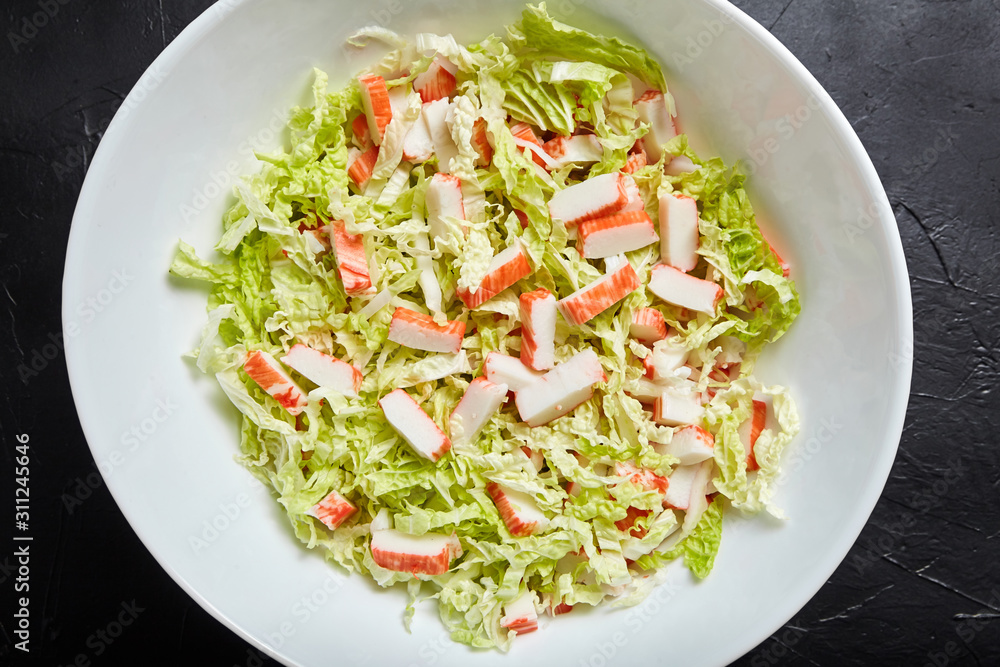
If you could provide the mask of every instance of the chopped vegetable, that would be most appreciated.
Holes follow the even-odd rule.
[[[758,228],[740,174],[717,158],[704,161],[690,149],[660,67],[643,49],[554,21],[543,4],[526,8],[519,22],[477,44],[460,46],[451,35],[418,34],[412,41],[379,30],[396,48],[341,90],[329,91],[326,74],[316,71],[311,106],[291,109],[287,150],[261,157],[262,169],[235,186],[236,203],[223,220],[220,264],[205,262],[181,242],[170,272],[211,283],[208,324],[195,357],[198,368],[213,375],[243,416],[239,460],[276,493],[298,538],[345,568],[371,576],[381,587],[407,582],[412,603],[432,596],[453,639],[473,646],[508,648],[517,635],[537,630],[539,610],[556,615],[611,599],[635,605],[649,592],[652,573],[678,557],[700,578],[708,575],[720,546],[723,513],[730,507],[782,516],[772,500],[783,452],[799,428],[795,406],[784,387],[763,387],[751,374],[762,348],[785,333],[800,311],[790,266],[775,253]]]

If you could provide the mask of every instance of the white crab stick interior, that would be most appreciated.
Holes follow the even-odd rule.
[[[664,505],[677,509],[685,510],[689,507],[693,488],[700,464],[680,465],[668,476],[669,485],[664,498]]]
[[[540,371],[551,369],[555,365],[554,348],[557,313],[556,300],[553,294],[543,289],[521,294],[519,301],[519,309],[522,331],[522,344],[520,354],[521,361],[532,369]]]
[[[522,634],[536,630],[538,626],[537,612],[534,604],[533,595],[530,591],[526,592],[511,602],[506,603],[503,607],[504,614],[499,625],[510,630]]]
[[[609,173],[591,178],[557,192],[548,203],[551,217],[561,220],[566,226],[573,226],[585,220],[611,214],[623,209],[629,201],[623,185],[623,174]]]
[[[649,133],[642,138],[643,147],[651,163],[658,162],[662,155],[662,145],[677,135],[674,123],[666,104],[665,95],[656,91],[649,91],[636,101],[635,106],[639,121],[650,126]]]
[[[658,237],[652,221],[644,211],[624,211],[619,213],[582,222],[579,226],[577,247],[584,258],[607,258],[638,249],[657,242]]]
[[[676,426],[694,424],[700,421],[704,414],[704,408],[700,399],[700,394],[666,386],[656,400],[654,414],[654,420],[661,425]]]
[[[659,199],[659,216],[661,261],[682,271],[689,272],[696,267],[698,259],[697,251],[699,247],[699,216],[696,202],[693,198],[681,195],[666,194]]]
[[[691,276],[670,266],[661,264],[653,268],[648,286],[651,292],[666,302],[697,311],[713,315],[719,302],[723,296],[723,290],[718,284]]]
[[[403,389],[397,389],[382,398],[379,403],[388,422],[418,455],[431,461],[436,461],[451,448],[451,443],[436,424],[416,402]]]
[[[443,311],[443,296],[439,281],[434,270],[434,261],[429,254],[419,254],[416,258],[416,264],[421,273],[418,280],[425,302],[426,307],[433,313],[439,313]],[[421,232],[415,236],[413,244],[417,250],[430,251],[429,239],[426,232]]]
[[[622,173],[620,179],[627,197],[627,202],[622,211],[645,211],[645,205],[638,187],[632,175],[627,173]]]
[[[690,352],[677,339],[665,338],[654,343],[652,352],[647,359],[652,369],[654,381],[662,380],[667,378],[676,377],[675,371],[686,363]]]
[[[445,237],[448,230],[443,218],[450,217],[464,220],[466,217],[461,182],[457,177],[437,172],[432,178],[428,186],[426,196],[427,220],[432,236],[436,239]]]
[[[352,398],[357,398],[362,380],[362,374],[353,366],[345,362],[301,344],[295,344],[282,359],[282,362],[314,383],[325,388],[332,389]]]
[[[656,447],[656,451],[676,457],[682,465],[691,465],[714,457],[714,436],[700,426],[688,425],[674,432],[671,440],[668,444]]]
[[[448,121],[449,114],[452,109],[452,104],[445,98],[424,105],[422,115],[439,161],[439,171],[445,174],[450,173],[450,161],[458,155],[459,151],[452,137]]]
[[[484,427],[498,410],[506,399],[508,388],[506,384],[495,384],[484,377],[480,377],[473,380],[464,393],[462,398],[453,411],[450,418],[450,433],[453,444],[458,445],[464,445],[474,442]]]
[[[643,308],[634,312],[632,322],[630,323],[629,334],[641,342],[648,344],[652,344],[659,340],[664,339],[667,335],[667,329],[664,317],[662,313],[653,308]]]
[[[434,153],[434,143],[427,125],[424,119],[424,115],[427,104],[421,107],[421,115],[406,134],[403,144],[403,159],[414,164],[429,161]]]
[[[532,426],[539,426],[568,413],[577,406],[591,398],[594,385],[607,379],[597,354],[589,349],[578,353],[568,361],[557,365],[536,382],[516,392],[515,403],[522,420]]]
[[[406,534],[389,527],[390,523],[387,512],[383,508],[372,522],[371,555],[376,564],[383,568],[395,571],[430,575],[443,574],[448,571],[452,559],[461,555],[462,549],[457,536],[432,533],[421,535]]]
[[[457,354],[460,350],[466,326],[464,322],[448,321],[443,325],[438,325],[430,316],[401,307],[397,307],[393,314],[390,324],[388,339],[410,348],[427,351]]]
[[[518,359],[496,352],[490,352],[484,362],[484,374],[488,380],[496,384],[505,384],[510,391],[517,392],[536,382],[542,377],[543,373],[535,371],[528,367]]]
[[[558,137],[544,144],[546,151],[555,163],[555,168],[560,168],[571,164],[582,165],[600,161],[603,157],[603,148],[597,136],[593,135],[577,135],[568,137]]]
[[[692,160],[686,156],[682,155],[673,158],[665,167],[664,171],[667,175],[674,176],[679,176],[685,173],[689,173],[694,171],[698,168]]]
[[[529,494],[509,488],[494,482],[487,485],[487,492],[493,500],[501,517],[511,534],[518,536],[524,536],[539,533],[549,526],[549,520],[539,508],[534,500]]]
[[[696,526],[708,505],[708,501],[706,497],[711,480],[714,467],[714,460],[710,459],[696,465],[697,470],[692,484],[690,500],[683,524],[683,532],[690,532]]]

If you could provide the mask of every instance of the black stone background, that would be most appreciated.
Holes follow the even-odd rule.
[[[899,453],[882,499],[849,556],[814,599],[781,630],[735,664],[744,665],[1000,665],[1000,516],[997,445],[1000,286],[997,230],[1000,122],[1000,0],[740,0],[735,2],[786,44],[834,97],[861,138],[886,186],[906,251],[913,295],[916,337],[912,393]],[[164,46],[210,4],[207,0],[88,2],[81,0],[5,0],[0,15],[4,38],[0,48],[0,354],[0,436],[3,442],[0,481],[0,664],[65,665],[254,665],[262,662],[248,645],[206,613],[174,584],[141,544],[96,476],[93,462],[75,415],[62,354],[48,343],[60,337],[60,283],[71,216],[90,159],[121,100]],[[12,649],[14,564],[10,544],[15,435],[31,437],[31,652],[27,659]],[[136,618],[109,644],[96,633],[128,617]],[[15,369],[43,354],[44,368],[23,380]],[[650,664],[671,664],[668,641],[661,655],[650,657]],[[86,498],[70,509],[61,498],[66,494]],[[25,28],[34,15],[41,28]]]

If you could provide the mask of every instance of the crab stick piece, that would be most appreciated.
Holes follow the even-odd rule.
[[[506,399],[508,388],[505,384],[496,384],[483,377],[478,377],[471,382],[450,416],[449,426],[452,442],[456,445],[464,445],[474,442],[484,427],[499,409]]]
[[[548,527],[550,521],[539,508],[533,498],[528,494],[508,488],[492,481],[485,489],[492,499],[503,521],[512,535],[522,537],[538,533]]]
[[[637,112],[639,121],[649,125],[649,132],[641,140],[646,154],[651,162],[658,162],[662,155],[662,145],[677,135],[674,120],[671,116],[667,107],[664,94],[656,90],[648,90],[635,101],[635,108]]]
[[[657,297],[669,303],[696,311],[713,315],[724,294],[722,287],[713,282],[694,277],[670,266],[661,264],[653,267],[648,287]]]
[[[747,454],[747,470],[752,471],[760,469],[754,453],[754,447],[760,434],[765,428],[768,412],[767,403],[754,397],[751,417],[742,422],[738,428],[738,434]]]
[[[308,402],[306,394],[284,369],[278,361],[269,353],[258,350],[250,353],[244,363],[244,370],[250,378],[272,397],[290,414],[294,416],[299,415],[304,409]]]
[[[651,373],[651,379],[657,381],[676,376],[676,371],[687,362],[690,351],[676,339],[664,339],[654,343],[652,353],[643,361],[648,361],[648,368]]]
[[[427,533],[423,535],[412,535],[398,531],[389,527],[390,521],[386,511],[382,510],[371,523],[371,532],[372,536],[370,545],[372,558],[377,565],[389,570],[414,574],[437,575],[444,574],[449,570],[451,561],[463,553],[460,542],[455,534],[447,535],[435,533]]]
[[[451,443],[438,426],[404,389],[396,389],[378,401],[388,422],[399,435],[408,443],[415,453],[428,460],[435,462],[451,448]]]
[[[362,236],[347,233],[345,223],[337,221],[330,225],[334,251],[339,273],[346,293],[351,296],[367,293],[372,290],[372,284]]]
[[[397,307],[391,319],[388,339],[409,348],[433,352],[456,353],[460,351],[466,323],[457,321],[449,321],[444,325],[438,325],[432,317],[403,307]]]
[[[788,278],[791,272],[791,267],[781,256],[770,242],[768,242],[769,250],[774,254],[777,261],[779,265],[782,270],[783,277]]]
[[[431,159],[434,154],[434,144],[426,122],[423,121],[423,108],[420,116],[404,137],[403,146],[403,160],[416,164],[422,163]]]
[[[505,384],[510,391],[517,392],[539,380],[544,374],[533,370],[516,358],[496,352],[488,353],[483,365],[483,371],[486,378],[495,384]]]
[[[352,398],[357,398],[363,378],[361,372],[352,365],[343,361],[302,344],[295,344],[280,361],[317,385],[326,388],[332,389]]]
[[[660,247],[662,262],[684,272],[688,272],[694,269],[698,260],[697,251],[699,247],[699,217],[696,200],[683,195],[665,194],[659,201]]]
[[[419,254],[416,258],[416,266],[420,271],[418,282],[423,293],[425,305],[430,312],[437,314],[443,312],[443,296],[440,283],[434,270],[434,261],[429,255]],[[414,248],[426,251],[430,249],[430,243],[427,232],[420,232],[414,240]]]
[[[683,510],[687,512],[683,524],[683,530],[686,532],[694,528],[707,506],[706,494],[715,460],[706,460],[697,464],[686,466],[680,466],[673,471],[669,478],[670,486],[664,498],[664,506],[672,509]]]
[[[367,149],[371,144],[371,136],[368,124],[367,115],[363,113],[355,117],[352,123],[353,141],[356,147],[362,150]]]
[[[543,149],[552,159],[556,163],[555,168],[559,168],[569,165],[581,165],[590,164],[600,161],[603,157],[603,147],[596,135],[590,134],[568,136],[558,136],[543,144]]]
[[[662,493],[666,492],[669,484],[668,479],[657,474],[648,469],[638,467],[631,462],[625,462],[619,461],[615,463],[615,472],[617,476],[626,478],[633,483],[645,489]]]
[[[615,526],[621,531],[628,534],[632,537],[640,538],[645,536],[647,532],[644,528],[635,525],[638,519],[649,516],[651,514],[650,510],[643,510],[635,507],[629,506],[627,510],[626,518],[615,521]]]
[[[388,90],[384,78],[377,75],[368,74],[357,77],[361,93],[362,103],[368,123],[371,140],[376,147],[380,145],[386,129],[393,117]]]
[[[647,157],[644,151],[642,152],[634,153],[630,154],[623,169],[624,173],[633,174],[639,170],[647,166]]]
[[[627,196],[627,202],[622,211],[645,211],[645,205],[638,187],[633,177],[627,173],[621,173],[620,178]]]
[[[543,144],[534,131],[527,123],[520,122],[510,127],[516,145],[523,149],[528,149],[531,153],[533,161],[541,167],[554,168],[556,164],[552,157],[548,155]]]
[[[683,465],[676,467],[668,478],[669,485],[664,498],[664,505],[672,509],[685,510],[689,509],[693,488],[701,464],[693,465]]]
[[[533,369],[539,371],[551,369],[555,365],[554,348],[557,309],[555,296],[545,289],[540,289],[521,294],[519,300],[519,306],[522,329],[522,342],[520,354],[521,362]]]
[[[581,222],[578,228],[578,248],[585,259],[605,258],[636,250],[656,242],[658,237],[651,219],[644,211],[624,211],[618,213]]]
[[[629,330],[630,335],[645,344],[652,344],[667,337],[667,328],[663,314],[656,309],[647,307],[634,311]]]
[[[543,144],[534,131],[527,123],[520,122],[510,126],[510,131],[514,137],[531,143],[540,148],[544,148]]]
[[[660,394],[656,399],[654,406],[654,421],[659,424],[669,426],[678,426],[694,424],[700,421],[704,414],[704,407],[701,402],[700,394],[667,387]]]
[[[592,397],[594,384],[607,381],[607,377],[596,353],[589,349],[578,353],[567,361],[557,365],[538,380],[515,393],[515,404],[522,420],[532,427],[542,425],[566,414]]]
[[[698,168],[692,160],[686,156],[682,155],[675,157],[667,163],[664,169],[665,173],[670,176],[679,176],[685,173],[689,173],[694,171]]]
[[[503,605],[504,615],[500,621],[501,626],[520,635],[535,631],[538,627],[538,619],[532,594],[529,590],[513,601]]]
[[[460,153],[452,137],[448,117],[453,105],[445,98],[424,105],[422,109],[422,117],[425,123],[434,147],[434,152],[438,158],[438,171],[445,174],[449,173],[451,160]]]
[[[337,491],[333,490],[319,502],[306,511],[307,514],[319,520],[330,529],[335,529],[357,510],[355,506]]]
[[[444,238],[448,229],[443,218],[450,217],[465,220],[466,216],[462,191],[461,181],[458,177],[438,172],[434,174],[428,187],[426,195],[427,220],[433,238]]]
[[[643,377],[631,383],[625,388],[625,392],[631,397],[645,404],[654,404],[663,392],[663,386]]]
[[[459,297],[468,308],[473,309],[497,295],[518,281],[526,277],[532,273],[532,268],[521,246],[516,243],[493,257],[483,281],[475,292],[468,289],[460,289],[456,292]]]
[[[487,130],[487,124],[485,118],[480,118],[475,121],[473,128],[472,144],[479,154],[479,158],[476,164],[484,167],[491,165],[494,150],[489,141]]]
[[[658,453],[670,455],[678,459],[681,465],[692,465],[714,457],[714,436],[702,427],[695,425],[689,425],[674,431],[671,441],[667,444],[654,447]]]
[[[619,302],[632,292],[640,288],[641,284],[634,270],[629,263],[626,262],[616,269],[570,295],[558,301],[557,305],[565,320],[572,325],[580,325]]]
[[[696,465],[697,470],[693,480],[689,502],[682,526],[683,532],[688,533],[696,527],[708,505],[707,494],[710,487],[714,488],[712,481],[712,474],[715,463],[713,458]]]
[[[586,220],[597,218],[624,210],[629,200],[625,175],[620,173],[610,173],[593,177],[555,193],[549,202],[549,209],[552,218],[561,220],[567,227],[576,225]]]
[[[430,65],[426,71],[416,76],[413,81],[413,86],[425,104],[449,97],[456,87],[456,77],[457,67],[445,58],[437,57]]]
[[[355,148],[351,148],[348,153],[347,171],[350,178],[363,190],[371,178],[379,153],[379,147],[373,145],[363,151]]]

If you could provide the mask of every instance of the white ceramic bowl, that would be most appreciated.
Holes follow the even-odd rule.
[[[337,86],[361,65],[339,47],[351,31],[376,21],[402,33],[455,31],[461,40],[480,37],[517,17],[521,4],[503,1],[354,2],[319,0],[220,2],[191,24],[152,65],[111,124],[90,168],[73,221],[65,275],[63,313],[70,378],[83,429],[114,497],[142,540],[171,576],[206,609],[245,638],[287,664],[409,664],[511,665],[525,662],[570,665],[622,664],[668,653],[676,665],[721,664],[734,659],[768,636],[807,602],[840,563],[865,523],[887,478],[901,432],[910,378],[911,306],[901,241],[877,174],[846,119],[810,74],[765,30],[732,6],[717,0],[602,1],[564,0],[550,8],[573,24],[636,38],[665,64],[686,129],[698,135],[701,149],[752,165],[752,192],[770,234],[792,264],[804,307],[798,323],[765,357],[758,372],[765,382],[791,385],[803,418],[803,430],[788,454],[789,473],[777,497],[791,518],[785,523],[728,517],[715,572],[697,586],[682,567],[641,608],[570,614],[517,641],[511,655],[471,651],[447,641],[431,607],[419,611],[412,635],[402,630],[403,593],[381,591],[360,576],[346,576],[295,541],[278,506],[232,459],[238,445],[238,419],[212,379],[201,375],[180,356],[195,345],[205,316],[205,292],[169,279],[166,272],[179,237],[207,253],[218,238],[233,178],[256,169],[250,147],[268,148],[280,141],[282,116],[291,104],[306,103],[313,65],[326,69]]]

